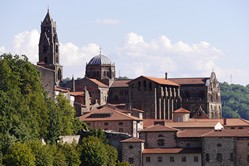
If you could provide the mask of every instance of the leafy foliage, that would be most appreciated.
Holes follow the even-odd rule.
[[[245,86],[247,87],[241,85],[235,84],[229,84],[225,82],[220,84],[221,86],[221,92],[223,112],[223,117],[230,118],[240,118],[249,119],[249,85]]]

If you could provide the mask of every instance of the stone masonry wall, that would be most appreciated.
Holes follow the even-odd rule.
[[[130,165],[135,166],[140,166],[142,165],[141,160],[142,162],[142,155],[143,143],[139,143],[125,142],[127,143],[122,143],[122,161],[126,161],[130,163]]]
[[[248,166],[249,164],[249,140],[248,138],[246,139],[238,139],[236,142],[236,166]]]
[[[156,148],[160,147],[161,148],[165,148],[176,147],[176,132],[143,132],[141,133],[140,134],[140,138],[144,140],[145,140],[145,147],[148,148]],[[158,141],[159,139],[163,139],[165,144],[162,146],[158,146]],[[162,136],[164,137],[161,137]]]
[[[235,142],[234,138],[227,137],[206,137],[204,138],[203,139],[202,145],[203,149],[203,165],[206,166],[231,166],[235,165]],[[209,162],[207,159],[208,157],[207,157],[209,154]],[[220,157],[217,156],[221,155],[220,156]],[[220,160],[218,159],[219,157],[220,159]]]

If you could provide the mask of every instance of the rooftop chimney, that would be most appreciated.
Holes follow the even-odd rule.
[[[165,79],[167,80],[168,79],[167,76],[167,71],[165,74]]]

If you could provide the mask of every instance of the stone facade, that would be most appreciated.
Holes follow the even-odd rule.
[[[170,131],[166,132],[141,132],[140,134],[140,138],[144,140],[145,140],[145,147],[148,148],[167,148],[176,147],[176,132]]]
[[[188,153],[172,154],[168,154],[160,153],[158,154],[144,154],[143,157],[143,166],[169,166],[179,166],[183,165],[190,166],[199,166],[203,165],[201,163],[202,160],[201,155],[200,153]]]
[[[238,138],[236,141],[236,166],[245,166],[249,165],[249,138],[245,138],[246,137],[242,138]]]
[[[86,77],[95,79],[103,83],[108,86],[111,86],[115,78],[115,64],[111,62],[111,60],[105,56],[101,54],[101,51],[100,54],[92,58],[86,65],[86,71],[85,75]]]
[[[206,166],[216,166],[218,165],[231,166],[235,165],[235,138],[233,137],[204,137],[202,141],[203,155],[203,165]]]
[[[56,86],[55,79],[55,71],[50,69],[48,69],[44,67],[36,65],[36,67],[35,65],[36,70],[40,72],[40,74],[41,78],[40,76],[41,83],[45,91],[48,95],[48,97],[49,97],[53,98],[55,95],[54,90],[55,84]]]
[[[122,145],[122,161],[128,161],[130,165],[135,166],[141,166],[142,164],[142,152],[144,148],[144,145],[142,140],[137,140],[139,139],[132,140],[132,138],[125,141],[121,141]]]
[[[141,76],[129,82],[129,101],[131,106],[135,108],[140,109],[144,111],[144,118],[155,119],[172,119],[172,112],[180,107],[180,89],[178,85],[166,80],[149,77]]]
[[[61,81],[62,81],[63,77],[63,68],[60,64],[59,45],[58,37],[56,29],[56,22],[52,19],[48,9],[48,11],[44,19],[41,24],[41,30],[39,44],[39,61],[37,64],[37,65],[42,66],[49,69],[53,70],[55,73],[54,81],[58,86]]]
[[[221,98],[220,89],[219,83],[214,72],[212,72],[210,77],[200,78],[169,78],[169,81],[170,80],[177,83],[181,85],[181,91],[180,91],[182,99],[182,107],[190,111],[190,117],[194,117],[193,116],[200,107],[207,114],[209,118],[221,118],[222,116]]]

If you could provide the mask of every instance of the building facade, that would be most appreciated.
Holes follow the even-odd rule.
[[[153,119],[172,119],[173,113],[174,110],[179,108],[181,99],[180,94],[180,86],[177,84],[166,79],[160,78],[141,76],[129,82],[129,103],[132,107],[143,110],[144,112],[144,118]]]
[[[210,77],[192,78],[169,78],[169,80],[178,84],[181,86],[181,91],[180,91],[182,99],[182,107],[190,111],[190,117],[194,117],[194,114],[197,119],[199,115],[195,115],[198,110],[201,109],[204,111],[208,118],[221,118],[222,116],[221,97],[220,90],[220,86],[215,73],[213,72],[212,72]]]
[[[57,86],[62,81],[63,77],[63,68],[60,64],[59,44],[58,36],[57,34],[56,27],[56,23],[52,18],[50,15],[49,10],[48,10],[46,15],[44,19],[41,24],[41,30],[39,44],[39,61],[37,64],[37,65],[45,67],[45,68],[53,70],[55,72],[55,76],[54,80]]]

